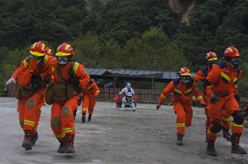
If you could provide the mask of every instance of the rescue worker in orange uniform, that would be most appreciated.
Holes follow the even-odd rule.
[[[220,63],[212,68],[212,71],[208,75],[203,83],[203,86],[206,90],[207,95],[210,99],[208,106],[208,115],[210,118],[210,125],[208,129],[208,138],[207,153],[211,156],[217,156],[217,153],[215,149],[215,141],[218,137],[218,133],[223,129],[223,125],[221,124],[223,115],[223,109],[230,115],[234,118],[232,122],[232,132],[231,141],[232,145],[231,149],[231,153],[242,154],[246,154],[246,150],[239,145],[240,138],[243,133],[243,122],[246,116],[243,112],[240,111],[240,108],[236,99],[240,99],[237,93],[237,83],[240,78],[242,72],[239,67],[240,59],[240,54],[238,50],[234,47],[230,46],[224,52],[224,59],[227,61],[224,63]]]
[[[27,150],[31,150],[35,143],[38,138],[37,128],[40,117],[41,112],[40,108],[45,103],[44,98],[48,82],[49,76],[47,72],[49,67],[50,67],[50,63],[53,59],[45,54],[45,50],[46,46],[41,42],[35,42],[31,47],[29,53],[29,57],[25,58],[21,63],[21,66],[16,70],[20,70],[20,72],[15,71],[14,75],[15,74],[19,74],[18,79],[15,86],[21,86],[17,93],[20,93],[16,97],[19,99],[18,104],[18,108],[20,124],[24,131],[24,140],[22,146]]]
[[[199,81],[204,81],[207,76],[212,69],[213,66],[217,64],[218,60],[218,58],[215,52],[209,51],[206,56],[205,58],[207,62],[207,66],[204,67],[198,71],[194,77],[193,77],[196,82]],[[231,141],[231,136],[229,132],[228,132],[230,128],[230,115],[225,111],[223,111],[222,123],[223,125],[223,137],[227,139],[227,141]],[[210,125],[210,118],[209,120],[207,105],[205,108],[205,113],[207,118],[205,123],[206,131],[206,142],[208,142],[207,139],[207,134],[208,128]],[[203,87],[203,94],[204,92],[203,98],[204,96],[204,102],[208,104],[209,100],[209,98],[206,93],[206,92]]]
[[[177,129],[177,145],[183,145],[183,138],[185,134],[185,126],[187,127],[191,126],[191,123],[193,115],[191,96],[192,93],[196,96],[198,103],[202,105],[202,106],[206,106],[206,105],[203,100],[201,93],[197,87],[195,82],[191,79],[191,75],[190,70],[185,67],[182,67],[178,73],[178,74],[180,78],[171,81],[165,89],[164,89],[156,106],[157,110],[160,108],[162,103],[166,100],[167,96],[172,92],[172,102],[174,106],[174,111],[176,115],[177,113],[177,125],[176,123]]]
[[[84,91],[84,95],[82,96],[84,96],[82,106],[82,122],[85,123],[85,119],[87,111],[87,107],[88,109],[88,114],[89,112],[88,119],[89,123],[91,120],[92,115],[94,111],[94,109],[97,99],[97,97],[100,92],[100,90],[94,80],[95,79],[90,78],[90,80],[87,86]]]
[[[51,64],[49,71],[50,75],[54,76],[54,81],[52,85],[48,89],[46,96],[46,100],[47,104],[51,104],[49,101],[51,100],[52,104],[51,114],[51,127],[56,137],[60,143],[60,145],[57,151],[59,153],[75,153],[74,143],[74,139],[76,132],[74,127],[73,112],[75,110],[78,108],[78,101],[82,92],[80,90],[88,85],[89,81],[89,76],[86,71],[83,64],[82,65],[77,62],[72,61],[72,56],[74,56],[74,51],[71,45],[66,43],[62,43],[57,49],[56,54],[57,60]],[[48,97],[50,94],[51,98]]]
[[[16,80],[21,72],[21,67],[18,67],[14,72],[12,75],[10,79],[8,79],[8,80],[5,84],[5,85],[14,84],[15,84]],[[52,56],[52,52],[50,48],[48,47],[47,46],[45,50],[46,54],[46,55],[51,56]]]

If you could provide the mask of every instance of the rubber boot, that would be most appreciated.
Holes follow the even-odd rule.
[[[85,123],[85,115],[87,114],[82,114],[82,123]]]
[[[60,145],[57,151],[59,153],[65,153],[66,149],[66,141],[65,137],[57,140],[60,142]]]
[[[231,136],[229,132],[228,131],[230,130],[223,128],[223,137],[226,138],[227,141],[231,142]]]
[[[33,143],[32,139],[33,135],[34,135],[32,130],[24,130],[25,134],[24,135],[24,140],[22,144],[22,147],[26,148],[24,149],[27,150],[31,150],[32,148]]]
[[[75,134],[66,134],[66,148],[65,152],[68,153],[75,153],[74,144],[74,138]]]
[[[215,141],[213,140],[211,140],[208,138],[207,152],[209,156],[217,156],[217,153],[215,149]]]
[[[92,114],[89,114],[88,118],[88,122],[91,122],[91,118]]]
[[[240,154],[246,154],[246,150],[239,145],[240,137],[239,135],[235,134],[234,133],[231,137],[231,141],[232,145],[231,153]]]
[[[36,131],[36,132],[32,137],[32,146],[35,146],[35,144],[38,139],[38,131]]]
[[[183,134],[179,133],[177,133],[177,145],[182,146],[183,144]]]

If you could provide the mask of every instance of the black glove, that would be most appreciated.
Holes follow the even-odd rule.
[[[68,83],[71,85],[76,85],[77,87],[80,83],[79,79],[77,77],[73,76],[74,77],[69,77]]]
[[[206,105],[208,104],[204,103],[199,104],[203,107],[208,106]]]
[[[240,100],[240,96],[238,94],[234,94],[236,95],[234,96],[238,103]]]
[[[218,97],[214,95],[214,96],[211,97],[210,100],[211,103],[215,103],[220,100],[219,99]]]
[[[39,76],[32,76],[31,79],[30,83],[34,86],[32,87],[36,87],[42,80],[43,79]]]

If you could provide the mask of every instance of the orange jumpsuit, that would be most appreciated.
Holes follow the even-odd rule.
[[[177,133],[181,133],[181,134],[185,135],[185,126],[187,127],[191,126],[191,123],[193,115],[193,111],[191,105],[192,107],[191,96],[192,92],[197,98],[197,100],[200,104],[204,102],[201,93],[197,87],[195,81],[191,86],[187,87],[187,84],[182,83],[180,79],[176,79],[171,81],[168,85],[163,91],[157,103],[162,104],[166,99],[168,95],[172,92],[172,102],[174,106],[174,111],[176,115],[177,113],[177,125],[176,123],[177,129]]]
[[[211,67],[207,66],[204,67],[198,71],[196,75],[195,74],[194,78],[196,81],[200,81],[201,79],[201,81],[205,80],[205,79],[212,69]],[[230,129],[230,115],[225,111],[223,111],[222,123],[224,128],[226,129]],[[207,133],[208,128],[210,125],[210,119],[208,115],[208,107],[204,107],[205,109],[205,113],[207,118],[205,123],[206,129],[206,135]],[[208,104],[210,100],[204,88],[202,88],[204,94],[203,95],[204,101],[207,105]]]
[[[74,122],[73,115],[73,111],[77,109],[78,107],[78,101],[80,97],[80,94],[76,95],[74,95],[74,97],[70,99],[69,99],[65,102],[64,103],[54,102],[53,103],[51,111],[51,127],[57,139],[61,139],[65,137],[66,134],[75,134]],[[76,61],[73,70],[74,75],[79,79],[80,83],[80,84],[77,86],[81,88],[86,87],[89,81],[89,76],[84,67],[85,66],[78,63]],[[70,62],[65,66],[63,67],[58,65],[57,67],[60,67],[62,74],[61,79],[65,81],[66,82],[68,82],[69,78],[68,74],[70,70]],[[55,84],[57,83],[60,77],[59,76],[53,66],[51,66],[49,70],[49,73],[54,76],[54,80]]]
[[[206,91],[207,95],[213,94],[217,96],[219,99],[215,104],[209,101],[208,110],[210,111],[208,112],[210,119],[210,126],[208,129],[208,138],[213,141],[217,139],[218,133],[215,133],[211,132],[211,127],[214,127],[213,123],[222,123],[223,111],[224,110],[230,115],[232,115],[235,110],[239,111],[240,109],[238,103],[235,98],[234,96],[236,92],[237,87],[237,83],[240,78],[242,72],[239,67],[235,69],[231,67],[228,63],[221,63],[215,66],[214,66],[212,70],[206,78],[210,84],[211,83],[212,87],[208,86],[207,88],[206,86]],[[243,125],[236,124],[235,122],[232,122],[232,134],[238,134],[240,137],[243,133]]]
[[[93,83],[92,84],[88,84],[84,91],[84,97],[82,107],[82,114],[86,114],[87,109],[88,107],[88,112],[89,114],[93,114],[94,109],[96,102],[96,98],[100,92],[100,90],[94,80],[93,79]]]
[[[15,78],[14,79],[18,78],[18,77],[21,72],[21,67],[22,66],[18,67],[12,75],[11,77]],[[22,60],[22,62],[23,62],[23,61]]]
[[[39,88],[41,89],[37,89],[35,93],[30,97],[23,97],[19,100],[18,105],[17,111],[19,112],[19,118],[21,127],[25,130],[36,131],[40,117],[41,112],[40,108],[45,102],[45,96],[46,88]],[[29,69],[28,62],[24,60],[21,62],[21,66],[19,68],[21,71],[18,77],[18,82],[19,84],[24,86],[29,85],[31,85],[30,81],[31,81],[32,76],[41,76],[43,80],[44,79],[48,79],[50,77],[47,73],[50,63],[53,59],[49,56],[45,55],[44,58],[44,64],[43,68],[39,68],[41,64],[41,63],[37,65],[36,69],[32,75],[29,71]],[[16,70],[14,74],[17,72]]]

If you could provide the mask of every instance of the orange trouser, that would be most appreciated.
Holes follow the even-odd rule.
[[[221,97],[219,98],[220,100],[215,103],[217,104],[209,103],[208,110],[209,110],[208,112],[210,119],[210,126],[208,129],[208,138],[211,140],[216,140],[218,136],[218,133],[212,133],[210,128],[213,124],[211,123],[221,123],[223,118],[223,110],[225,111],[228,116],[232,115],[234,111],[238,110],[239,111],[240,109],[238,104],[235,98],[234,99],[234,94],[231,94],[225,97]],[[243,134],[243,125],[235,124],[237,123],[232,122],[232,134],[236,134],[240,136]]]
[[[94,109],[96,102],[96,98],[93,98],[93,96],[90,96],[86,94],[85,93],[84,98],[82,105],[82,114],[86,114],[87,113],[87,109],[88,107],[88,112],[89,114],[93,114]]]
[[[51,113],[51,127],[56,137],[57,138],[59,139],[64,137],[66,133],[75,134],[74,122],[73,115],[73,111],[77,109],[78,105],[77,103],[78,103],[79,98],[78,96],[74,96],[74,97],[68,100],[64,103],[60,103],[54,102],[52,106]]]
[[[222,121],[223,128],[228,129],[230,129],[230,116],[227,112],[223,110],[223,114]],[[205,108],[205,111],[206,119],[205,123],[206,135],[208,130],[208,129],[210,125],[210,119],[208,115],[208,106],[203,108]],[[204,102],[208,104],[210,103],[209,101],[211,100],[207,97],[209,96],[204,96]]]
[[[19,118],[20,126],[25,130],[34,130],[34,132],[35,132],[38,126],[39,121],[41,112],[40,108],[44,105],[45,101],[44,97],[45,97],[46,88],[42,88],[38,90],[30,97],[22,97],[19,101],[17,110],[19,114]]]
[[[190,102],[186,102],[182,104],[183,103],[177,102],[173,102],[174,106],[174,111],[177,115],[177,133],[181,133],[181,134],[185,135],[185,126],[187,127],[191,126],[191,123],[193,115],[193,111],[191,107],[192,103]]]

